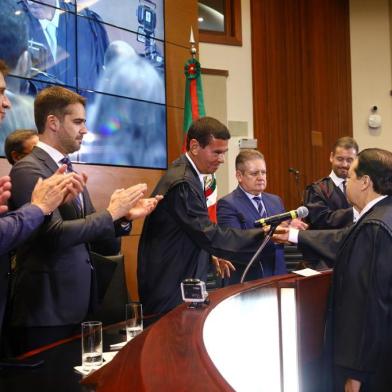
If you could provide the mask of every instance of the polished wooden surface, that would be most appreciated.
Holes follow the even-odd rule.
[[[226,304],[231,300],[250,293],[261,288],[276,288],[281,285],[289,287],[296,286],[300,289],[297,306],[300,310],[297,329],[301,332],[304,323],[305,333],[300,341],[302,346],[307,344],[306,336],[315,334],[321,337],[324,329],[319,326],[318,320],[323,317],[324,307],[318,305],[326,303],[326,294],[324,290],[318,291],[318,281],[323,278],[328,286],[330,278],[330,273],[326,273],[322,278],[316,277],[304,278],[291,275],[277,276],[243,284],[239,284],[215,291],[210,294],[211,305],[198,309],[189,309],[185,304],[179,306],[155,323],[125,346],[109,364],[90,375],[82,383],[88,385],[94,385],[96,391],[100,392],[113,391],[192,391],[233,391],[233,389],[219,372],[208,354],[203,336],[203,332],[207,319],[214,310]],[[241,363],[245,358],[241,356],[236,357],[232,354],[238,362],[238,371],[241,375]],[[254,338],[266,343],[270,336],[261,336],[257,334]],[[314,358],[302,355],[302,364]],[[261,315],[266,319],[270,316],[268,312]],[[312,319],[316,321],[312,329],[307,328],[312,324]],[[221,334],[217,334],[213,339],[222,339]],[[316,284],[307,284],[314,279]],[[240,336],[247,331],[238,331]],[[238,336],[233,335],[231,340],[235,340]],[[262,377],[263,368],[258,375]],[[230,339],[226,343],[230,348]],[[302,306],[299,301],[305,300]],[[245,302],[241,306],[248,306]],[[220,331],[225,330],[222,325]],[[312,299],[305,298],[310,295]]]
[[[269,170],[268,183],[268,190],[283,197],[287,209],[296,208],[300,203],[294,176],[287,171],[290,166],[301,171],[300,186],[301,193],[306,185],[330,173],[329,155],[333,144],[338,137],[352,135],[351,89],[349,17],[349,0],[334,0],[328,1],[310,0],[289,1],[279,0],[251,0],[252,52],[254,123],[254,137],[258,139],[260,149],[265,155]]]
[[[283,281],[278,285],[281,287],[293,287],[296,289],[297,307],[297,323],[301,327],[298,331],[299,347],[300,349],[299,354],[300,360],[305,363],[316,360],[319,356],[323,346],[323,334],[314,334],[313,331],[323,331],[325,324],[325,317],[327,309],[327,301],[331,280],[331,273],[322,273],[324,274],[314,276],[310,279],[296,279],[294,278]],[[320,298],[325,299],[324,301],[320,301]]]

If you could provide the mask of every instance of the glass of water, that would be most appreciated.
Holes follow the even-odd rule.
[[[125,314],[126,327],[127,341],[131,340],[134,337],[139,334],[143,331],[143,321],[142,304],[139,302],[131,302],[125,305],[126,309]]]
[[[84,370],[93,370],[101,366],[103,361],[102,356],[102,322],[98,321],[86,321],[81,324],[82,334],[82,366]]]

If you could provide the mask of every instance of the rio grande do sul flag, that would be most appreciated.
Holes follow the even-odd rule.
[[[183,127],[184,131],[184,139],[183,150],[185,153],[186,139],[186,134],[192,122],[197,119],[205,116],[205,112],[203,94],[201,79],[201,67],[199,62],[194,57],[185,63],[184,72],[186,77],[185,96],[184,119],[184,123]],[[217,223],[216,212],[217,192],[216,179],[214,174],[205,176],[204,183],[204,189],[210,220]]]

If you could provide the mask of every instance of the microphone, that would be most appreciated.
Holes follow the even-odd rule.
[[[292,174],[298,175],[300,174],[299,170],[292,167],[291,167],[288,169],[289,173],[294,173]]]
[[[309,212],[307,208],[304,206],[300,206],[297,210],[293,210],[283,213],[260,219],[255,221],[255,225],[256,224],[263,226],[267,226],[273,224],[278,224],[285,220],[299,218],[303,218],[307,216]]]

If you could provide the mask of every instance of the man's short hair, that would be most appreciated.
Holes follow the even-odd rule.
[[[240,152],[237,156],[235,162],[235,166],[236,170],[243,171],[244,171],[244,168],[245,162],[252,160],[258,159],[265,160],[264,156],[260,151],[253,149],[244,149],[240,151]]]
[[[336,140],[336,141],[333,146],[332,151],[334,155],[335,153],[337,148],[340,147],[344,148],[345,149],[355,149],[356,153],[360,152],[359,151],[359,148],[357,142],[353,138],[348,136],[344,136]]]
[[[1,60],[0,58],[0,73],[4,76],[2,77],[6,77],[8,75],[9,71],[9,69],[7,65],[4,60]]]
[[[360,152],[358,156],[358,164],[355,170],[357,177],[361,177],[364,175],[368,175],[373,183],[373,188],[375,192],[381,195],[392,195],[392,153],[389,151],[377,148],[369,148]]]
[[[202,117],[192,122],[187,135],[186,150],[189,151],[190,147],[190,140],[196,139],[202,148],[206,147],[211,141],[212,138],[223,140],[230,140],[230,133],[227,127],[215,118],[209,117]]]
[[[12,156],[12,151],[18,152],[17,153],[22,155],[24,148],[24,142],[32,137],[37,135],[37,131],[32,129],[19,129],[12,132],[8,135],[5,141],[4,145],[4,149],[6,157],[9,162],[12,166],[15,162]]]
[[[53,86],[41,90],[37,96],[34,103],[34,111],[35,121],[37,129],[40,134],[44,132],[46,122],[48,115],[54,115],[60,119],[62,119],[67,113],[67,107],[72,104],[81,103],[84,107],[86,104],[86,99],[75,92],[59,86]]]
[[[12,69],[15,68],[22,53],[28,49],[28,25],[25,13],[21,11],[14,0],[2,0],[0,10],[0,52],[6,58],[8,66]],[[0,70],[4,75],[3,70]]]

